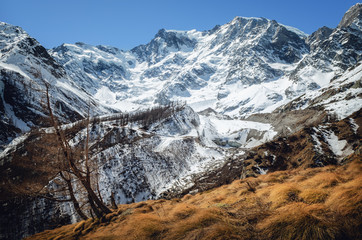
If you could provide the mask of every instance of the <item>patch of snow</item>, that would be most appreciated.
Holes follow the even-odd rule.
[[[338,138],[333,131],[325,131],[324,129],[323,134],[325,139],[330,147],[330,148],[335,155],[339,157],[344,156],[346,156],[353,153],[353,150],[351,149],[345,149],[347,142],[346,140],[339,140]]]
[[[18,145],[26,140],[29,135],[29,133],[27,133],[23,135],[13,139],[7,146],[0,154],[0,159],[2,159],[8,154],[12,151],[16,149]],[[2,165],[5,163],[1,163],[0,165]]]
[[[97,99],[101,102],[105,104],[110,105],[114,104],[116,101],[116,94],[110,90],[107,86],[102,86],[97,92],[94,96]]]
[[[30,131],[30,128],[27,123],[26,123],[21,119],[18,118],[15,114],[13,110],[13,107],[5,102],[3,95],[1,95],[3,103],[4,103],[5,110],[5,114],[12,122],[15,127],[19,128],[22,132],[26,132]]]
[[[349,118],[350,124],[352,125],[352,129],[355,134],[357,134],[357,133],[359,126],[355,121],[353,118]]]
[[[307,34],[300,30],[294,27],[288,26],[283,24],[279,24],[283,26],[288,30],[295,33],[300,37],[305,38],[309,36],[309,34]]]
[[[265,170],[259,167],[257,163],[255,166],[258,170],[260,174],[260,175],[264,175],[267,174],[268,170],[268,169]]]
[[[337,115],[338,119],[342,119],[347,117],[360,109],[362,105],[362,98],[356,97],[356,98],[348,100],[342,100],[334,102],[329,103],[324,105],[326,110]]]
[[[315,143],[314,146],[315,146],[315,150],[320,154],[323,154],[322,145],[318,138],[318,135],[314,134],[320,132],[319,129],[318,129],[314,127],[313,126],[313,131],[314,129],[315,133],[311,135]]]
[[[19,74],[28,79],[31,79],[28,74],[27,74],[18,66],[14,64],[10,64],[6,63],[0,61],[0,67],[4,68],[11,71],[19,73]]]

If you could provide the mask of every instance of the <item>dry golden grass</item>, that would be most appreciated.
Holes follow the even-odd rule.
[[[276,172],[272,172],[272,173],[260,176],[259,179],[260,179],[265,182],[279,183],[283,182],[290,177],[289,172],[287,171],[274,171]]]
[[[185,219],[189,217],[194,214],[197,210],[197,208],[193,205],[181,203],[176,205],[175,206],[171,211],[170,214],[173,218],[180,219]]]
[[[300,197],[299,196],[300,191],[296,184],[294,183],[285,183],[281,184],[277,184],[273,186],[270,194],[269,201],[273,202],[272,203],[272,208],[277,208],[290,202],[295,202],[300,201]]]
[[[288,239],[362,239],[361,233],[362,225],[362,165],[360,157],[354,157],[354,161],[344,166],[336,167],[312,168],[314,169],[280,171],[253,178],[237,180],[230,184],[194,195],[187,195],[180,199],[166,200],[151,200],[139,203],[120,205],[117,212],[112,213],[99,220],[89,220],[34,235],[28,239],[125,239],[177,239]]]
[[[353,215],[359,216],[362,220],[362,175],[333,189],[329,198],[327,199],[326,204],[331,210],[336,211],[344,216]]]
[[[165,230],[166,226],[162,221],[160,217],[154,215],[148,214],[139,214],[141,215],[136,215],[127,221],[127,225],[122,229],[122,233],[124,231],[125,235],[121,238],[138,239],[162,239],[162,232]]]
[[[210,226],[216,223],[220,220],[217,213],[212,209],[200,209],[200,210],[190,217],[186,219],[181,220],[170,229],[167,235],[168,240],[169,239],[186,239],[186,236],[196,229],[202,229]]]
[[[313,188],[325,188],[332,187],[342,182],[343,180],[337,173],[333,172],[321,172],[311,177],[303,182],[303,185],[306,186]]]
[[[313,189],[304,189],[299,195],[302,201],[309,204],[320,203],[324,203],[328,196],[328,192],[324,189],[318,189],[311,188]]]
[[[318,239],[323,239],[327,240],[334,239],[339,239],[342,235],[342,233],[335,221],[328,216],[329,214],[325,207],[322,205],[312,204],[314,205],[308,205],[304,203],[292,203],[278,209],[275,213],[263,221],[257,226],[261,229],[265,235],[262,237],[265,239],[278,239],[282,240],[293,239],[303,240]]]

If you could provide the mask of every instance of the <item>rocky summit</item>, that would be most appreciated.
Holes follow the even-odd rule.
[[[321,27],[309,35],[295,28],[264,18],[236,17],[230,22],[207,31],[182,31],[161,29],[150,42],[127,51],[104,45],[93,46],[85,43],[66,44],[47,50],[21,28],[0,21],[0,239],[19,239],[44,230],[79,221],[81,217],[74,202],[67,201],[69,193],[64,194],[64,184],[69,182],[75,192],[72,196],[81,202],[88,197],[82,189],[83,178],[72,181],[67,177],[75,174],[77,167],[66,169],[60,163],[62,159],[71,156],[78,160],[79,174],[91,173],[95,191],[105,204],[127,204],[162,198],[170,199],[209,190],[241,178],[246,179],[279,171],[297,171],[300,176],[307,177],[302,169],[350,164],[351,159],[360,159],[362,88],[362,4],[356,4],[348,10],[336,28]],[[87,209],[85,217],[94,218],[90,203],[85,202],[80,208]],[[360,166],[355,162],[349,166]]]

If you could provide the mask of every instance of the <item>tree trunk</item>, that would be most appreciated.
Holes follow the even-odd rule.
[[[112,212],[98,197],[95,193],[91,187],[89,182],[84,180],[81,181],[87,192],[91,201],[92,199],[93,201],[102,212],[104,214],[108,214]]]
[[[117,210],[115,209],[119,209],[118,208],[116,204],[114,196],[114,192],[112,192],[111,195],[111,200],[110,198],[111,204],[111,208]]]
[[[102,214],[96,206],[93,200],[89,194],[88,195],[88,201],[91,207],[91,208],[97,217],[98,219],[102,217],[105,214]]]
[[[82,211],[80,207],[79,203],[76,198],[74,194],[73,186],[72,185],[71,180],[66,178],[63,174],[64,173],[60,172],[60,175],[65,182],[66,182],[68,189],[69,194],[74,207],[74,208],[80,217],[84,220],[88,219],[88,218]]]
[[[70,197],[73,203],[73,205],[76,211],[80,217],[84,220],[88,219],[88,218],[82,211],[80,207],[79,203],[76,198],[74,194],[73,189],[71,185],[71,181],[67,182],[67,184],[69,188],[68,190],[69,190]]]

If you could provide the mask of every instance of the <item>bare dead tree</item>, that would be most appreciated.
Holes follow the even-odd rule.
[[[105,204],[100,193],[98,167],[96,162],[91,161],[89,156],[90,126],[92,124],[99,123],[105,120],[119,120],[121,125],[127,125],[128,123],[137,122],[146,127],[155,122],[169,117],[184,108],[185,104],[172,102],[165,106],[159,106],[151,108],[141,112],[131,114],[127,113],[122,113],[105,119],[101,118],[94,118],[90,121],[89,107],[87,118],[77,122],[73,128],[78,129],[86,128],[86,136],[83,149],[78,148],[70,145],[66,135],[66,131],[62,129],[57,118],[54,114],[49,93],[49,84],[44,81],[45,87],[45,94],[46,98],[44,102],[45,108],[47,109],[50,120],[50,125],[54,128],[55,140],[57,144],[59,152],[59,167],[58,178],[63,186],[59,190],[64,195],[58,194],[53,190],[53,196],[43,195],[46,198],[61,202],[72,202],[74,208],[78,215],[83,219],[88,219],[87,214],[93,217],[94,215],[99,218],[106,214],[111,213],[111,211]],[[111,200],[112,208],[116,208],[114,193],[112,193]],[[89,209],[83,209],[86,205]]]
[[[46,104],[52,126],[53,126],[59,148],[64,160],[63,161],[63,169],[60,169],[60,176],[67,185],[70,198],[77,213],[83,218],[87,218],[85,214],[82,211],[74,193],[74,188],[72,184],[72,179],[80,183],[79,185],[86,191],[87,198],[87,202],[96,216],[99,217],[112,212],[101,199],[100,194],[96,194],[94,189],[98,189],[98,182],[96,187],[92,186],[92,171],[90,170],[89,147],[89,113],[86,122],[87,129],[85,147],[83,153],[83,157],[84,161],[82,161],[81,157],[73,147],[71,147],[66,137],[64,132],[59,125],[58,121],[53,112],[50,100],[49,91],[49,85],[45,83],[46,89]]]

